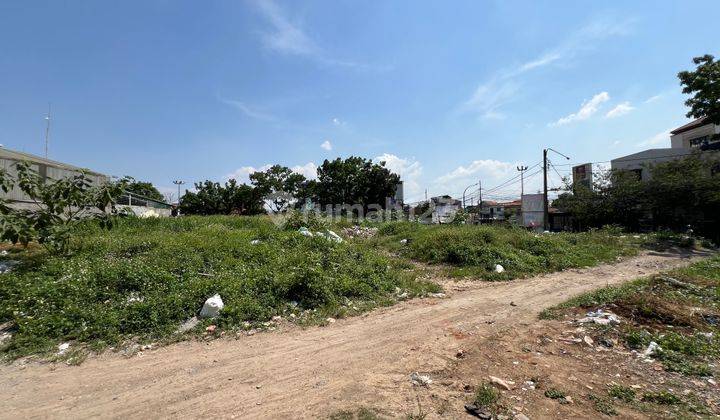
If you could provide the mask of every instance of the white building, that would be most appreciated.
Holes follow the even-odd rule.
[[[651,178],[650,166],[656,164],[679,159],[689,155],[696,150],[720,150],[720,126],[705,122],[705,118],[700,118],[671,131],[670,141],[671,147],[650,149],[611,160],[611,169],[616,170],[623,170],[635,172],[640,180],[647,180]]]
[[[693,121],[676,129],[671,131],[671,148],[676,149],[685,148],[683,149],[701,148],[705,149],[720,146],[720,125],[708,123],[705,122],[707,118],[701,118]]]

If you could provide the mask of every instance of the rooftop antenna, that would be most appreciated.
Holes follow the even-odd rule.
[[[47,160],[48,156],[48,148],[49,138],[50,128],[51,112],[50,103],[48,103],[48,112],[46,117],[45,118],[46,122],[45,143],[45,157]]]

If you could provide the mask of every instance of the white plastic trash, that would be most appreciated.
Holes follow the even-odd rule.
[[[298,231],[302,236],[312,237],[313,235],[314,234],[305,227],[301,227]]]
[[[326,239],[339,243],[343,242],[343,240],[339,235],[334,232],[330,230],[327,230],[326,232],[322,234]]]
[[[219,316],[220,311],[224,308],[224,304],[219,294],[215,294],[215,295],[207,299],[204,304],[201,310],[200,315],[201,318],[214,318]]]
[[[505,269],[502,265],[498,264],[496,264],[494,271],[497,273],[502,273],[506,270]]]
[[[257,245],[261,243],[261,242],[259,239],[255,239],[250,242],[252,246],[253,245]]]
[[[400,242],[402,245],[406,245],[408,241],[407,239],[403,239],[401,240],[400,241]]]

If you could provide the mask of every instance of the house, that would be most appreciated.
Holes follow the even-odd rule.
[[[518,214],[520,211],[522,201],[518,200],[507,202],[500,202],[487,200],[489,201],[483,201],[479,214],[482,221],[505,221],[511,216]]]
[[[670,131],[670,148],[660,148],[650,149],[611,160],[611,169],[631,171],[636,173],[639,179],[646,181],[650,179],[651,175],[649,168],[650,165],[666,162],[683,158],[698,150],[703,151],[720,150],[720,126],[707,122],[705,118],[701,118]]]

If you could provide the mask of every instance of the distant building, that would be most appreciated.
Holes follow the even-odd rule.
[[[101,185],[110,181],[110,177],[98,172],[34,155],[0,147],[0,166],[10,175],[15,177],[17,173],[16,164],[23,161],[29,162],[32,168],[44,179],[58,180],[74,176],[83,171],[92,184]],[[128,193],[118,198],[117,204],[126,207],[139,216],[152,215],[166,216],[170,214],[170,205],[159,201],[140,196],[136,194]],[[6,193],[0,190],[0,197],[8,200],[10,205],[15,208],[30,208],[36,206],[31,198],[21,191],[19,187],[15,187]]]
[[[676,149],[691,149],[698,148],[702,150],[716,150],[720,149],[720,125],[713,124],[706,122],[706,118],[700,118],[671,131],[671,148]]]
[[[671,131],[670,142],[672,147],[650,149],[611,160],[611,169],[631,171],[637,174],[638,178],[644,181],[651,179],[650,165],[681,159],[697,150],[702,151],[720,150],[720,126],[706,122],[706,118],[700,118]]]
[[[58,180],[77,175],[79,172],[84,170],[91,182],[98,185],[109,181],[109,177],[103,174],[68,164],[55,161],[23,152],[15,151],[0,146],[0,165],[7,173],[13,177],[17,175],[16,164],[23,161],[29,162],[32,169],[38,172],[43,179],[53,179]],[[31,199],[16,186],[7,193],[0,191],[0,197],[4,198],[10,201],[11,205],[18,207],[22,207],[33,203]]]
[[[441,224],[446,223],[450,223],[454,218],[456,214],[462,207],[462,201],[454,199],[446,195],[442,196],[433,197],[430,199],[433,210],[432,213],[432,223],[437,223]]]

